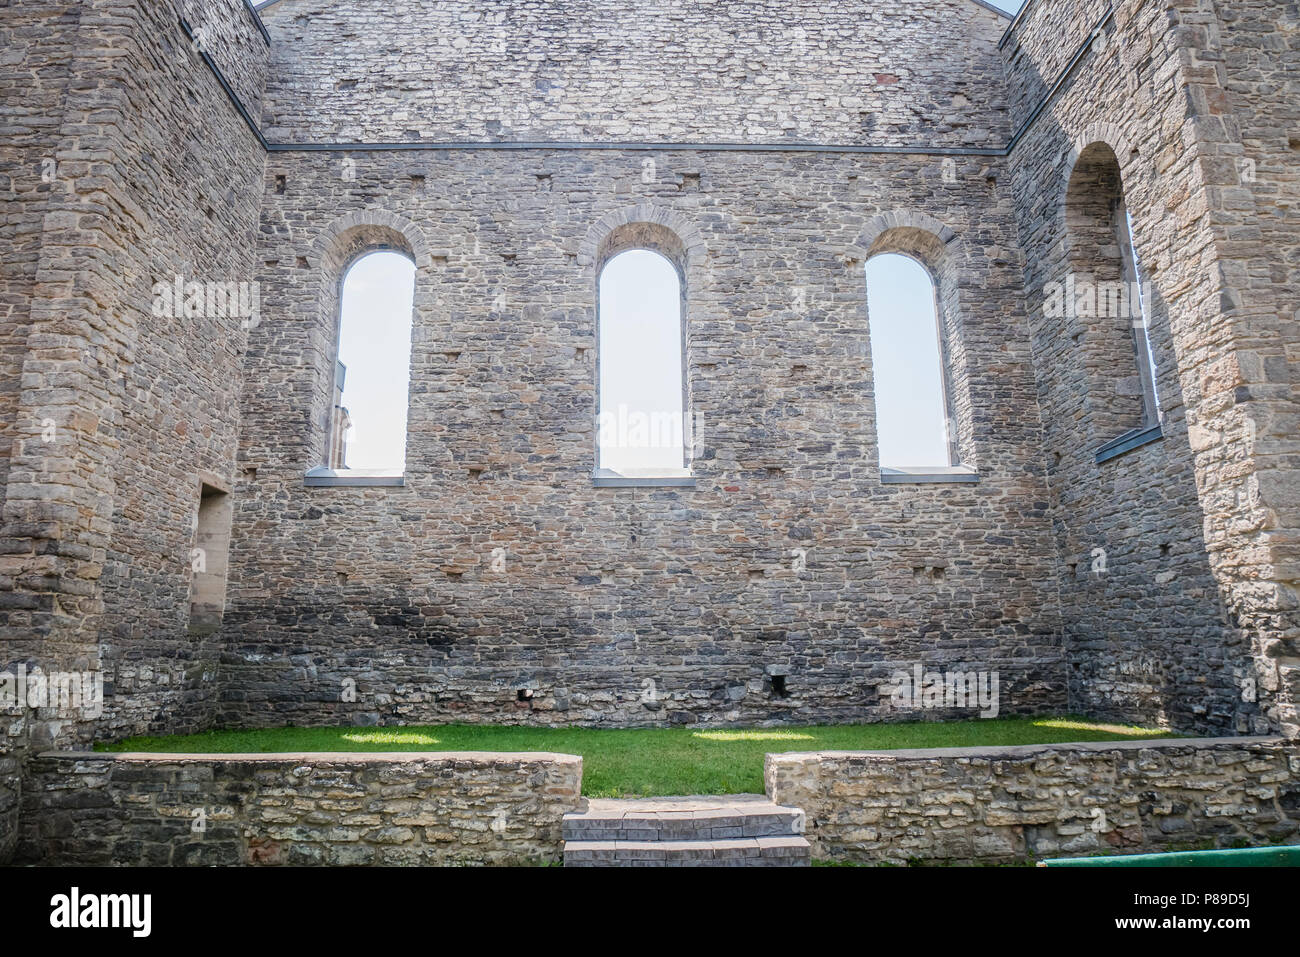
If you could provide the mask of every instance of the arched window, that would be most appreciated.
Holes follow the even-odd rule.
[[[1158,426],[1160,415],[1154,359],[1149,336],[1149,318],[1153,306],[1134,247],[1132,222],[1127,210],[1118,159],[1109,145],[1098,141],[1083,149],[1070,178],[1066,199],[1068,273],[1061,282],[1049,283],[1045,290],[1045,315],[1060,320],[1063,334],[1068,330],[1083,351],[1086,405],[1096,440],[1104,442]]]
[[[684,288],[679,266],[656,250],[635,247],[609,251],[598,276],[598,396],[597,475],[668,478],[688,474],[686,407],[684,387]]]
[[[337,470],[363,470],[399,474],[404,471],[415,267],[409,256],[391,251],[372,251],[353,261],[342,282],[337,363],[328,467]]]
[[[910,469],[956,465],[934,282],[928,270],[915,259],[898,253],[880,253],[869,258],[866,268],[869,325],[880,466],[884,469]]]

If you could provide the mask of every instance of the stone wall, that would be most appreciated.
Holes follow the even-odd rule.
[[[112,532],[101,579],[106,624],[99,631],[100,649],[113,700],[99,733],[110,738],[150,730],[204,727],[215,699],[218,652],[214,637],[190,631],[190,596],[201,481],[227,492],[233,490],[246,335],[261,316],[222,315],[205,307],[200,315],[155,314],[153,284],[173,284],[178,274],[187,283],[245,285],[253,303],[254,245],[265,152],[195,49],[210,55],[237,91],[257,91],[265,81],[269,48],[242,0],[217,3],[191,4],[182,9],[196,41],[177,26],[177,12],[162,9],[141,25],[140,63],[128,67],[129,75],[149,77],[148,84],[133,84],[126,139],[134,152],[121,160],[123,174],[131,176],[136,215],[142,225],[119,261],[130,265],[131,284],[125,304],[135,325],[120,398],[119,489],[114,503]]]
[[[0,507],[5,499],[11,445],[14,439],[32,291],[39,258],[41,232],[46,202],[54,186],[53,150],[62,116],[59,108],[66,91],[69,65],[76,49],[78,4],[69,0],[45,3],[34,2],[5,6],[5,19],[0,25],[0,45],[8,52],[0,65],[0,101],[5,104],[5,135],[0,141],[0,187],[5,197],[0,209],[0,333]]]
[[[250,0],[175,0],[175,12],[188,28],[191,49],[207,55],[230,86],[234,95],[256,123],[261,121],[271,56],[271,38]],[[171,44],[161,31],[157,38],[165,47]]]
[[[804,809],[813,857],[867,863],[1010,863],[1043,858],[1294,843],[1300,833],[1300,752],[1292,743],[1270,738],[1229,738],[871,752],[823,752],[768,754],[765,767],[766,791],[775,803]]]
[[[1033,349],[1044,421],[1052,520],[1062,567],[1061,589],[1072,708],[1091,714],[1214,732],[1295,731],[1296,600],[1290,492],[1266,480],[1294,447],[1295,413],[1283,343],[1294,339],[1264,295],[1270,270],[1259,230],[1268,222],[1284,233],[1285,201],[1276,214],[1250,204],[1250,190],[1239,185],[1237,119],[1229,116],[1221,91],[1200,91],[1207,79],[1261,101],[1264,124],[1276,124],[1278,112],[1266,106],[1275,85],[1244,72],[1241,83],[1229,79],[1240,57],[1226,56],[1217,38],[1237,36],[1247,45],[1261,34],[1241,15],[1222,27],[1204,4],[1119,2],[1104,23],[1105,3],[1034,3],[1004,44],[1014,104],[1030,104],[1054,83],[1099,21],[1103,27],[1063,86],[1011,151]],[[1086,237],[1066,222],[1067,188],[1080,156],[1101,148],[1117,160],[1142,276],[1163,421],[1161,439],[1099,464],[1094,453],[1120,431],[1095,410],[1138,389],[1137,361],[1098,362],[1100,331],[1079,320],[1049,316],[1047,286],[1076,271]],[[1265,66],[1286,47],[1258,42]],[[1276,178],[1269,189],[1295,189]],[[1284,137],[1277,131],[1268,140],[1276,149]]]
[[[844,720],[894,716],[880,688],[899,669],[1001,671],[1003,713],[1062,711],[1066,705],[1035,388],[1022,310],[1010,184],[997,160],[964,157],[948,182],[941,157],[657,150],[652,181],[643,177],[644,152],[536,150],[273,153],[268,161],[260,254],[266,320],[250,334],[223,672],[222,723],[475,720],[505,722],[644,724],[675,721]],[[697,424],[696,488],[594,488],[596,242],[625,219],[663,223],[694,248],[687,274],[687,380]],[[304,472],[323,463],[334,353],[336,287],[349,256],[378,242],[410,251],[417,266],[405,485],[399,488],[304,488]],[[903,248],[928,257],[951,311],[950,368],[959,398],[955,430],[979,484],[882,485],[877,454],[864,268],[868,254]],[[788,670],[785,697],[771,686],[768,667]],[[348,679],[356,684],[356,701],[341,699]]]
[[[233,466],[242,332],[239,319],[166,319],[153,315],[152,284],[180,273],[188,280],[249,279],[263,158],[260,144],[180,25],[184,14],[223,26],[202,43],[251,88],[262,84],[268,48],[243,0],[185,6],[113,0],[101,3],[24,3],[5,15],[6,48],[0,76],[6,92],[5,163],[13,162],[3,210],[14,247],[6,243],[0,370],[6,471],[0,549],[0,672],[21,664],[49,671],[108,672],[107,688],[130,730],[185,720],[184,685],[198,690],[203,673],[183,627],[200,469],[229,477]],[[16,768],[28,748],[88,741],[96,731],[93,716],[53,708],[19,709],[0,719],[0,859],[13,846]],[[237,56],[222,50],[222,37],[242,37]],[[147,699],[131,697],[145,674],[151,678]]]
[[[78,4],[70,2],[31,3],[7,6],[0,27],[0,46],[7,52],[0,60],[0,100],[4,105],[4,135],[0,139],[0,188],[5,196],[0,204],[0,509],[7,499],[11,451],[19,429],[20,385],[31,317],[31,304],[40,258],[41,237],[47,202],[54,188],[52,163],[62,117],[60,110],[76,48]],[[25,723],[0,710],[0,862],[12,853],[19,798],[20,764],[27,736]],[[40,602],[32,596],[16,593],[0,580],[0,624],[12,614],[28,614]],[[0,669],[39,648],[30,634],[22,648],[15,647],[8,628],[0,627]]]
[[[1297,463],[1295,8],[1274,2],[1032,0],[1015,26],[971,0],[914,4],[511,2],[280,0],[265,10],[269,38],[243,0],[34,0],[4,7],[0,246],[0,663],[104,672],[110,699],[103,719],[19,711],[0,721],[0,860],[15,840],[20,758],[28,749],[150,730],[308,722],[478,721],[611,724],[908,718],[881,698],[891,674],[910,668],[1001,672],[1002,713],[1074,710],[1202,732],[1300,732]],[[594,488],[595,250],[616,226],[641,219],[676,233],[687,256],[687,383],[698,430],[694,488]],[[306,488],[303,473],[324,463],[339,279],[353,256],[383,244],[408,251],[418,264],[407,473],[401,488]],[[1063,213],[1076,158],[1102,143],[1115,157],[1150,298],[1162,438],[1097,464],[1098,445],[1115,437],[1096,410],[1133,397],[1134,370],[1111,368],[1088,328],[1056,323],[1044,312],[1047,285],[1081,257]],[[937,280],[956,444],[979,484],[884,484],[878,466],[863,262],[887,250],[921,257]],[[228,612],[220,633],[190,633],[187,619],[200,484],[231,493],[234,517]],[[195,281],[260,283],[260,318],[154,315],[152,284],[179,275]]]
[[[986,67],[998,24],[972,3],[944,11],[981,54],[950,44],[1006,123],[959,142],[944,120],[852,131],[824,122],[816,139],[887,148],[924,128],[928,146],[1001,146],[1021,127],[1101,22],[1104,32],[1009,157],[656,151],[278,150],[267,164],[259,276],[276,319],[251,337],[220,722],[444,720],[635,723],[884,717],[879,690],[885,676],[918,660],[933,668],[1001,670],[1008,711],[1067,708],[1189,729],[1261,731],[1287,723],[1279,695],[1279,615],[1246,626],[1200,530],[1204,503],[1191,450],[1180,356],[1201,348],[1213,289],[1190,294],[1183,250],[1207,248],[1203,233],[1156,228],[1164,207],[1201,188],[1196,151],[1181,149],[1141,179],[1129,143],[1166,142],[1199,109],[1183,107],[1185,34],[1149,4],[1105,5],[1033,4],[1001,45],[1006,79]],[[266,9],[273,45],[267,125],[272,140],[343,141],[726,139],[736,134],[727,86],[658,95],[695,70],[716,29],[738,56],[800,38],[788,29],[764,35],[759,17],[656,5],[618,61],[623,87],[573,53],[589,26],[626,14],[593,5],[371,9],[288,0]],[[702,429],[694,491],[590,489],[595,282],[584,249],[605,221],[630,212],[671,223],[700,248],[688,285],[688,389]],[[962,458],[983,472],[979,488],[906,488],[878,485],[860,260],[874,250],[911,248],[901,230],[879,244],[881,218],[901,213],[952,243],[929,264],[937,274],[954,261],[956,327],[948,342]],[[1091,411],[1134,382],[1042,315],[1043,287],[1074,261],[1061,203],[1078,152],[1108,136],[1120,159],[1142,267],[1153,288],[1152,332],[1164,418],[1163,439],[1098,466],[1093,453],[1115,434]],[[332,375],[337,281],[352,256],[380,244],[408,250],[418,261],[407,478],[404,489],[304,489],[299,476],[323,460]],[[851,59],[830,42],[816,78],[768,73],[775,112],[799,113],[803,96],[837,105],[875,46],[858,44]],[[903,97],[941,54],[912,35],[930,8],[876,30],[904,83],[882,80],[865,113],[885,119]],[[413,63],[449,70],[457,84],[411,84]],[[680,72],[640,58],[640,43],[685,57]],[[502,57],[500,49],[539,39],[535,58]],[[790,697],[774,695],[769,670],[789,670]],[[743,131],[747,142],[779,144],[760,123]],[[805,572],[790,571],[793,548],[814,556]],[[805,17],[815,33],[845,12]],[[493,549],[507,552],[505,572],[487,568]],[[668,23],[679,33],[680,48],[655,37]],[[1037,376],[1036,398],[1026,392],[1026,354]],[[392,35],[382,54],[358,38]],[[611,91],[652,91],[625,103]]]
[[[1221,129],[1203,160],[1229,315],[1233,319],[1235,353],[1217,360],[1223,377],[1207,403],[1214,411],[1227,407],[1228,392],[1243,425],[1234,429],[1208,409],[1196,444],[1197,461],[1218,480],[1206,502],[1219,576],[1229,580],[1232,610],[1257,637],[1252,643],[1255,671],[1287,727],[1300,734],[1300,443],[1300,81],[1300,7],[1256,0],[1248,3],[1215,3],[1211,11],[1186,12],[1186,70],[1192,98],[1214,118],[1204,130]],[[1241,525],[1230,518],[1239,501],[1247,504],[1248,519]],[[1253,478],[1236,478],[1247,449]],[[1244,542],[1235,542],[1243,524],[1250,527]]]
[[[272,76],[267,89],[266,134],[271,142],[562,141],[714,143],[798,142],[1001,147],[1009,135],[997,40],[1008,19],[969,0],[937,0],[903,7],[858,0],[829,4],[803,0],[750,0],[700,3],[693,0],[399,0],[379,5],[362,0],[280,0],[262,11],[273,40]]]
[[[546,753],[349,753],[211,755],[48,753],[34,759],[26,791],[19,862],[66,866],[143,865],[501,865],[559,862],[562,848],[561,818],[580,807],[581,757]]]
[[[1007,95],[1012,131],[1019,131],[1030,119],[1035,109],[1045,100],[1056,81],[1062,75],[1102,18],[1114,6],[1109,0],[1025,0],[1014,23],[999,41],[1008,83]]]
[[[1262,503],[1244,450],[1190,425],[1207,414],[1188,367],[1223,353],[1204,333],[1216,325],[1219,285],[1188,263],[1216,260],[1218,246],[1199,218],[1171,230],[1164,213],[1206,188],[1200,151],[1186,138],[1216,101],[1186,97],[1191,31],[1152,3],[1032,4],[1000,45],[1006,75],[985,68],[1000,25],[973,3],[888,14],[846,60],[838,41],[816,42],[817,76],[768,70],[761,102],[780,115],[800,115],[804,96],[838,110],[879,48],[896,71],[875,81],[863,113],[894,125],[847,129],[821,111],[816,140],[887,150],[923,129],[929,138],[909,156],[788,153],[758,119],[742,135],[772,152],[391,150],[275,153],[268,166],[261,256],[283,322],[253,343],[255,389],[245,395],[241,502],[222,720],[428,720],[456,714],[510,721],[623,723],[871,716],[882,676],[910,662],[1011,671],[1011,707],[1063,707],[1194,730],[1249,732],[1288,726],[1290,632],[1282,491]],[[737,58],[805,40],[849,11],[808,13],[799,29],[765,33],[755,10],[609,9],[605,5],[405,6],[380,13],[349,4],[282,0],[265,11],[274,46],[267,124],[271,138],[313,142],[488,140],[724,140],[738,135],[728,86],[673,91],[721,36]],[[702,257],[688,283],[688,388],[702,431],[695,491],[588,490],[594,353],[593,284],[583,247],[604,220],[636,210],[690,234]],[[877,484],[870,389],[859,262],[870,251],[911,249],[901,229],[879,246],[873,223],[900,212],[954,243],[935,273],[956,258],[957,328],[948,341],[959,447],[986,477],[975,489],[895,489]],[[321,463],[332,367],[335,288],[342,266],[369,241],[419,252],[406,488],[301,490],[296,474]],[[1043,315],[1044,287],[1075,262],[1062,202],[1076,156],[1096,140],[1117,153],[1150,302],[1164,438],[1099,465],[1094,452],[1117,433],[1094,412],[1138,381]],[[909,82],[950,83],[925,71],[954,50],[1001,120],[966,110],[981,135],[955,139],[948,119],[898,120]],[[635,14],[615,82],[574,53],[591,26]],[[795,587],[767,585],[795,547],[819,557]],[[1207,548],[1201,517],[1251,509],[1259,531],[1217,529]],[[924,153],[943,146],[1002,147],[1019,130],[1009,158]],[[448,70],[456,82],[412,84],[412,63]],[[764,674],[790,669],[793,699],[774,700]],[[1025,524],[1043,515],[1054,534],[1052,562]],[[1007,498],[987,484],[998,471],[1026,477]],[[919,46],[911,31],[933,10],[946,19]],[[1231,470],[1240,493],[1232,502],[1207,489]],[[1023,393],[1024,322],[1037,401]],[[392,35],[396,47],[372,54],[358,36]],[[486,572],[486,556],[499,547],[508,553],[505,575]],[[365,690],[349,708],[335,698],[349,677]],[[934,40],[951,27],[980,50]],[[1005,551],[972,556],[968,534]],[[1279,63],[1276,43],[1262,42],[1255,59]],[[912,540],[890,544],[894,512]],[[1070,649],[1068,670],[1057,665],[1057,640]],[[1026,621],[1023,584],[1037,594]],[[1133,144],[1163,144],[1152,159]],[[1267,103],[1277,85],[1251,87]],[[720,529],[721,509],[741,519]]]

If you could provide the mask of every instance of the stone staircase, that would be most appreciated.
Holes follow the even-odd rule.
[[[565,867],[586,866],[810,866],[810,847],[803,835],[805,816],[801,809],[776,805],[762,795],[727,795],[716,797],[666,797],[630,800],[590,799],[584,811],[566,814],[563,821]]]

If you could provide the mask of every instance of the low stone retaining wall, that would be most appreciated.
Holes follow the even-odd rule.
[[[1008,862],[1032,858],[1160,851],[1200,845],[1219,847],[1297,841],[1300,833],[1300,745],[1282,739],[1245,737],[874,752],[816,752],[768,754],[765,766],[766,793],[775,803],[803,808],[814,858],[868,862]]]
[[[25,783],[17,862],[66,865],[367,865],[515,864],[557,862],[562,858],[561,816],[580,807],[581,757],[546,753],[410,753],[268,754],[45,753],[33,760]]]

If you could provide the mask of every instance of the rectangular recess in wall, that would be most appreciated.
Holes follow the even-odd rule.
[[[219,628],[224,610],[227,579],[232,506],[229,493],[203,481],[200,486],[200,496],[194,546],[191,552],[191,568],[190,609],[188,630],[190,634],[209,634]]]

